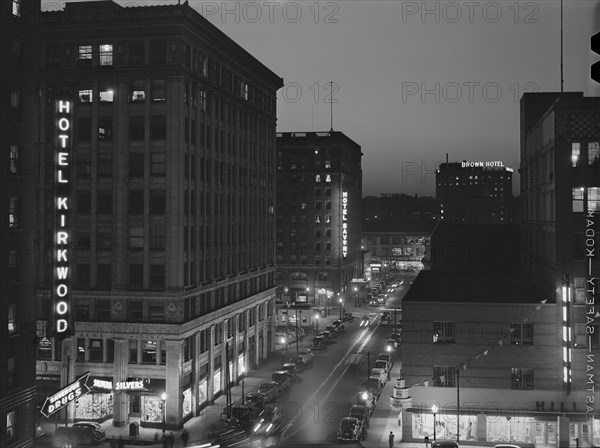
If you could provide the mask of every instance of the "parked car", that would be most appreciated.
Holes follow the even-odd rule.
[[[364,439],[363,425],[357,418],[351,417],[345,417],[341,420],[337,435],[337,439],[344,441],[358,441]]]
[[[380,388],[384,388],[383,387],[387,381],[388,377],[387,373],[384,369],[380,368],[373,368],[370,373],[369,379],[377,379],[380,383]]]
[[[292,363],[284,363],[282,366],[281,370],[285,371],[289,373],[292,379],[296,377],[297,371],[297,367],[295,363],[291,362]]]
[[[327,331],[331,333],[331,337],[334,337],[338,335],[339,331],[337,328],[332,325],[330,325],[326,327],[326,331]]]
[[[278,390],[281,392],[287,389],[291,384],[291,380],[290,376],[287,372],[283,370],[278,370],[280,371],[275,371],[272,375],[272,379],[276,382],[278,386]]]
[[[274,381],[266,383],[260,383],[258,388],[258,392],[264,395],[267,402],[273,402],[277,398],[278,392],[278,384]]]
[[[306,365],[305,360],[302,355],[297,355],[299,356],[290,356],[288,360],[290,364],[291,363],[295,364],[297,371],[300,371],[304,369]]]
[[[365,437],[366,435],[366,429],[368,426],[368,415],[369,417],[368,411],[365,405],[358,404],[354,404],[351,408],[349,413],[349,417],[353,417],[358,419],[362,424],[365,429]]]
[[[311,346],[311,350],[327,350],[327,342],[325,338],[321,336],[316,336],[318,337],[313,338],[313,343]]]
[[[329,343],[332,337],[332,333],[329,331],[325,330],[320,333],[319,336],[323,337],[327,343]]]
[[[452,440],[437,440],[432,443],[432,448],[459,448],[459,445],[456,441]]]
[[[361,405],[365,406],[368,413],[371,414],[374,409],[377,400],[376,396],[369,391],[362,391],[357,393],[355,403]]]
[[[368,380],[367,384],[367,388],[370,393],[371,393],[378,399],[381,393],[382,389],[382,385],[378,378],[371,378],[371,376]]]
[[[311,349],[309,348],[304,348],[306,349],[301,349],[299,350],[299,354],[304,358],[307,365],[308,365],[312,364],[314,356]]]
[[[78,422],[69,427],[57,427],[55,434],[56,441],[65,441],[69,444],[74,446],[85,445],[89,445],[106,440],[106,435],[104,430],[97,422]]]
[[[383,360],[376,360],[374,365],[374,369],[375,368],[383,369],[389,379],[390,374],[391,366],[387,361]]]
[[[388,350],[396,348],[398,344],[396,340],[394,339],[387,339],[385,342],[385,346],[386,350]]]
[[[261,410],[259,407],[248,405],[232,405],[230,412],[226,406],[221,415],[221,420],[230,426],[234,426],[238,428],[247,429],[259,415]]]
[[[354,318],[352,314],[352,313],[344,313],[342,319],[342,320],[347,322],[351,322],[355,319]]]
[[[388,337],[388,339],[391,339],[397,342],[398,343],[400,343],[402,338],[401,334],[400,334],[396,332],[391,334]]]
[[[392,355],[389,353],[380,353],[378,359],[387,361],[392,367],[394,363]]]

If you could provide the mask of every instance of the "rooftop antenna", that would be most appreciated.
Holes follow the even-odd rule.
[[[560,41],[561,39],[560,46],[560,62],[561,82],[561,93],[563,93],[564,89],[563,65],[563,0],[560,0]]]
[[[330,81],[330,88],[331,92],[330,101],[330,117],[331,127],[330,132],[333,132],[333,83],[334,82]]]

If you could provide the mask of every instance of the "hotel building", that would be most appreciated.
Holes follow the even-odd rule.
[[[33,206],[38,182],[39,123],[36,113],[40,106],[37,88],[39,68],[39,42],[38,21],[40,5],[40,0],[7,0],[0,3],[0,15],[2,22],[0,29],[0,84],[2,88],[2,99],[0,103],[0,239],[1,243],[0,256],[0,363],[0,446],[7,448],[22,448],[32,446],[35,432],[36,398],[35,346],[34,339],[36,321],[35,300],[35,241],[37,217]]]
[[[341,131],[324,132],[305,132],[278,133],[277,141],[277,267],[279,295],[284,302],[307,303],[325,307],[338,306],[338,299],[351,300],[350,287],[352,278],[362,278],[361,265],[361,194],[362,190],[361,147]]]
[[[160,427],[164,411],[168,428],[176,429],[220,394],[246,370],[255,368],[274,346],[272,331],[275,296],[275,197],[276,93],[283,81],[184,2],[180,5],[124,7],[110,1],[67,3],[62,11],[42,13],[42,74],[45,85],[45,112],[46,146],[38,242],[44,262],[39,264],[37,297],[39,306],[37,370],[45,376],[38,384],[42,399],[89,371],[91,391],[68,406],[67,420],[112,420],[118,426],[135,420],[143,426]]]

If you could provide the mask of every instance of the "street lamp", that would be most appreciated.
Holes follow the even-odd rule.
[[[246,371],[245,366],[242,366],[241,369],[241,373],[242,377],[241,381],[242,389],[242,398],[241,402],[243,406],[245,404],[245,400],[244,383],[245,373]]]
[[[342,318],[342,312],[343,298],[340,297],[339,300],[340,316],[340,321]]]
[[[280,341],[282,345],[282,366],[285,362],[284,360],[285,356],[285,345],[286,339],[283,337],[282,336]]]
[[[435,443],[436,439],[436,414],[438,410],[438,407],[434,404],[431,409],[432,409],[433,417],[433,440]]]
[[[315,320],[315,336],[319,335],[318,334],[318,330],[319,328],[318,326],[319,314],[315,314],[314,318]]]
[[[167,396],[165,392],[164,391],[161,395],[161,399],[162,419],[162,430],[163,436],[165,435],[166,427],[166,400]]]
[[[358,289],[355,285],[353,289],[354,290],[355,302],[355,306],[358,307]]]

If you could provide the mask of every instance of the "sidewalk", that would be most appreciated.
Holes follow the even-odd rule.
[[[226,407],[226,395],[223,393],[211,404],[201,410],[198,416],[193,417],[183,425],[189,435],[188,448],[212,441],[212,434],[220,429],[225,428],[220,418],[222,410]],[[108,439],[122,437],[125,441],[125,447],[144,445],[156,448],[162,447],[161,439],[163,434],[161,429],[139,427],[139,439],[129,441],[129,426],[116,427],[112,425],[112,420],[108,420],[100,425],[105,429]],[[244,394],[255,391],[260,383],[272,381],[271,373],[281,366],[281,350],[274,350],[269,357],[261,361],[257,369],[249,371],[244,379]],[[299,343],[299,348],[308,348],[312,341],[314,328],[305,326],[305,336]],[[339,317],[338,313],[331,313],[326,317],[319,320],[319,332]],[[242,385],[241,380],[238,385],[234,385],[231,389],[232,402],[240,401],[242,394]],[[165,435],[173,434],[175,438],[174,447],[182,447],[181,434],[183,430],[174,431],[166,430]],[[286,356],[295,354],[295,341],[286,352]],[[158,434],[158,442],[155,442],[155,434]]]

